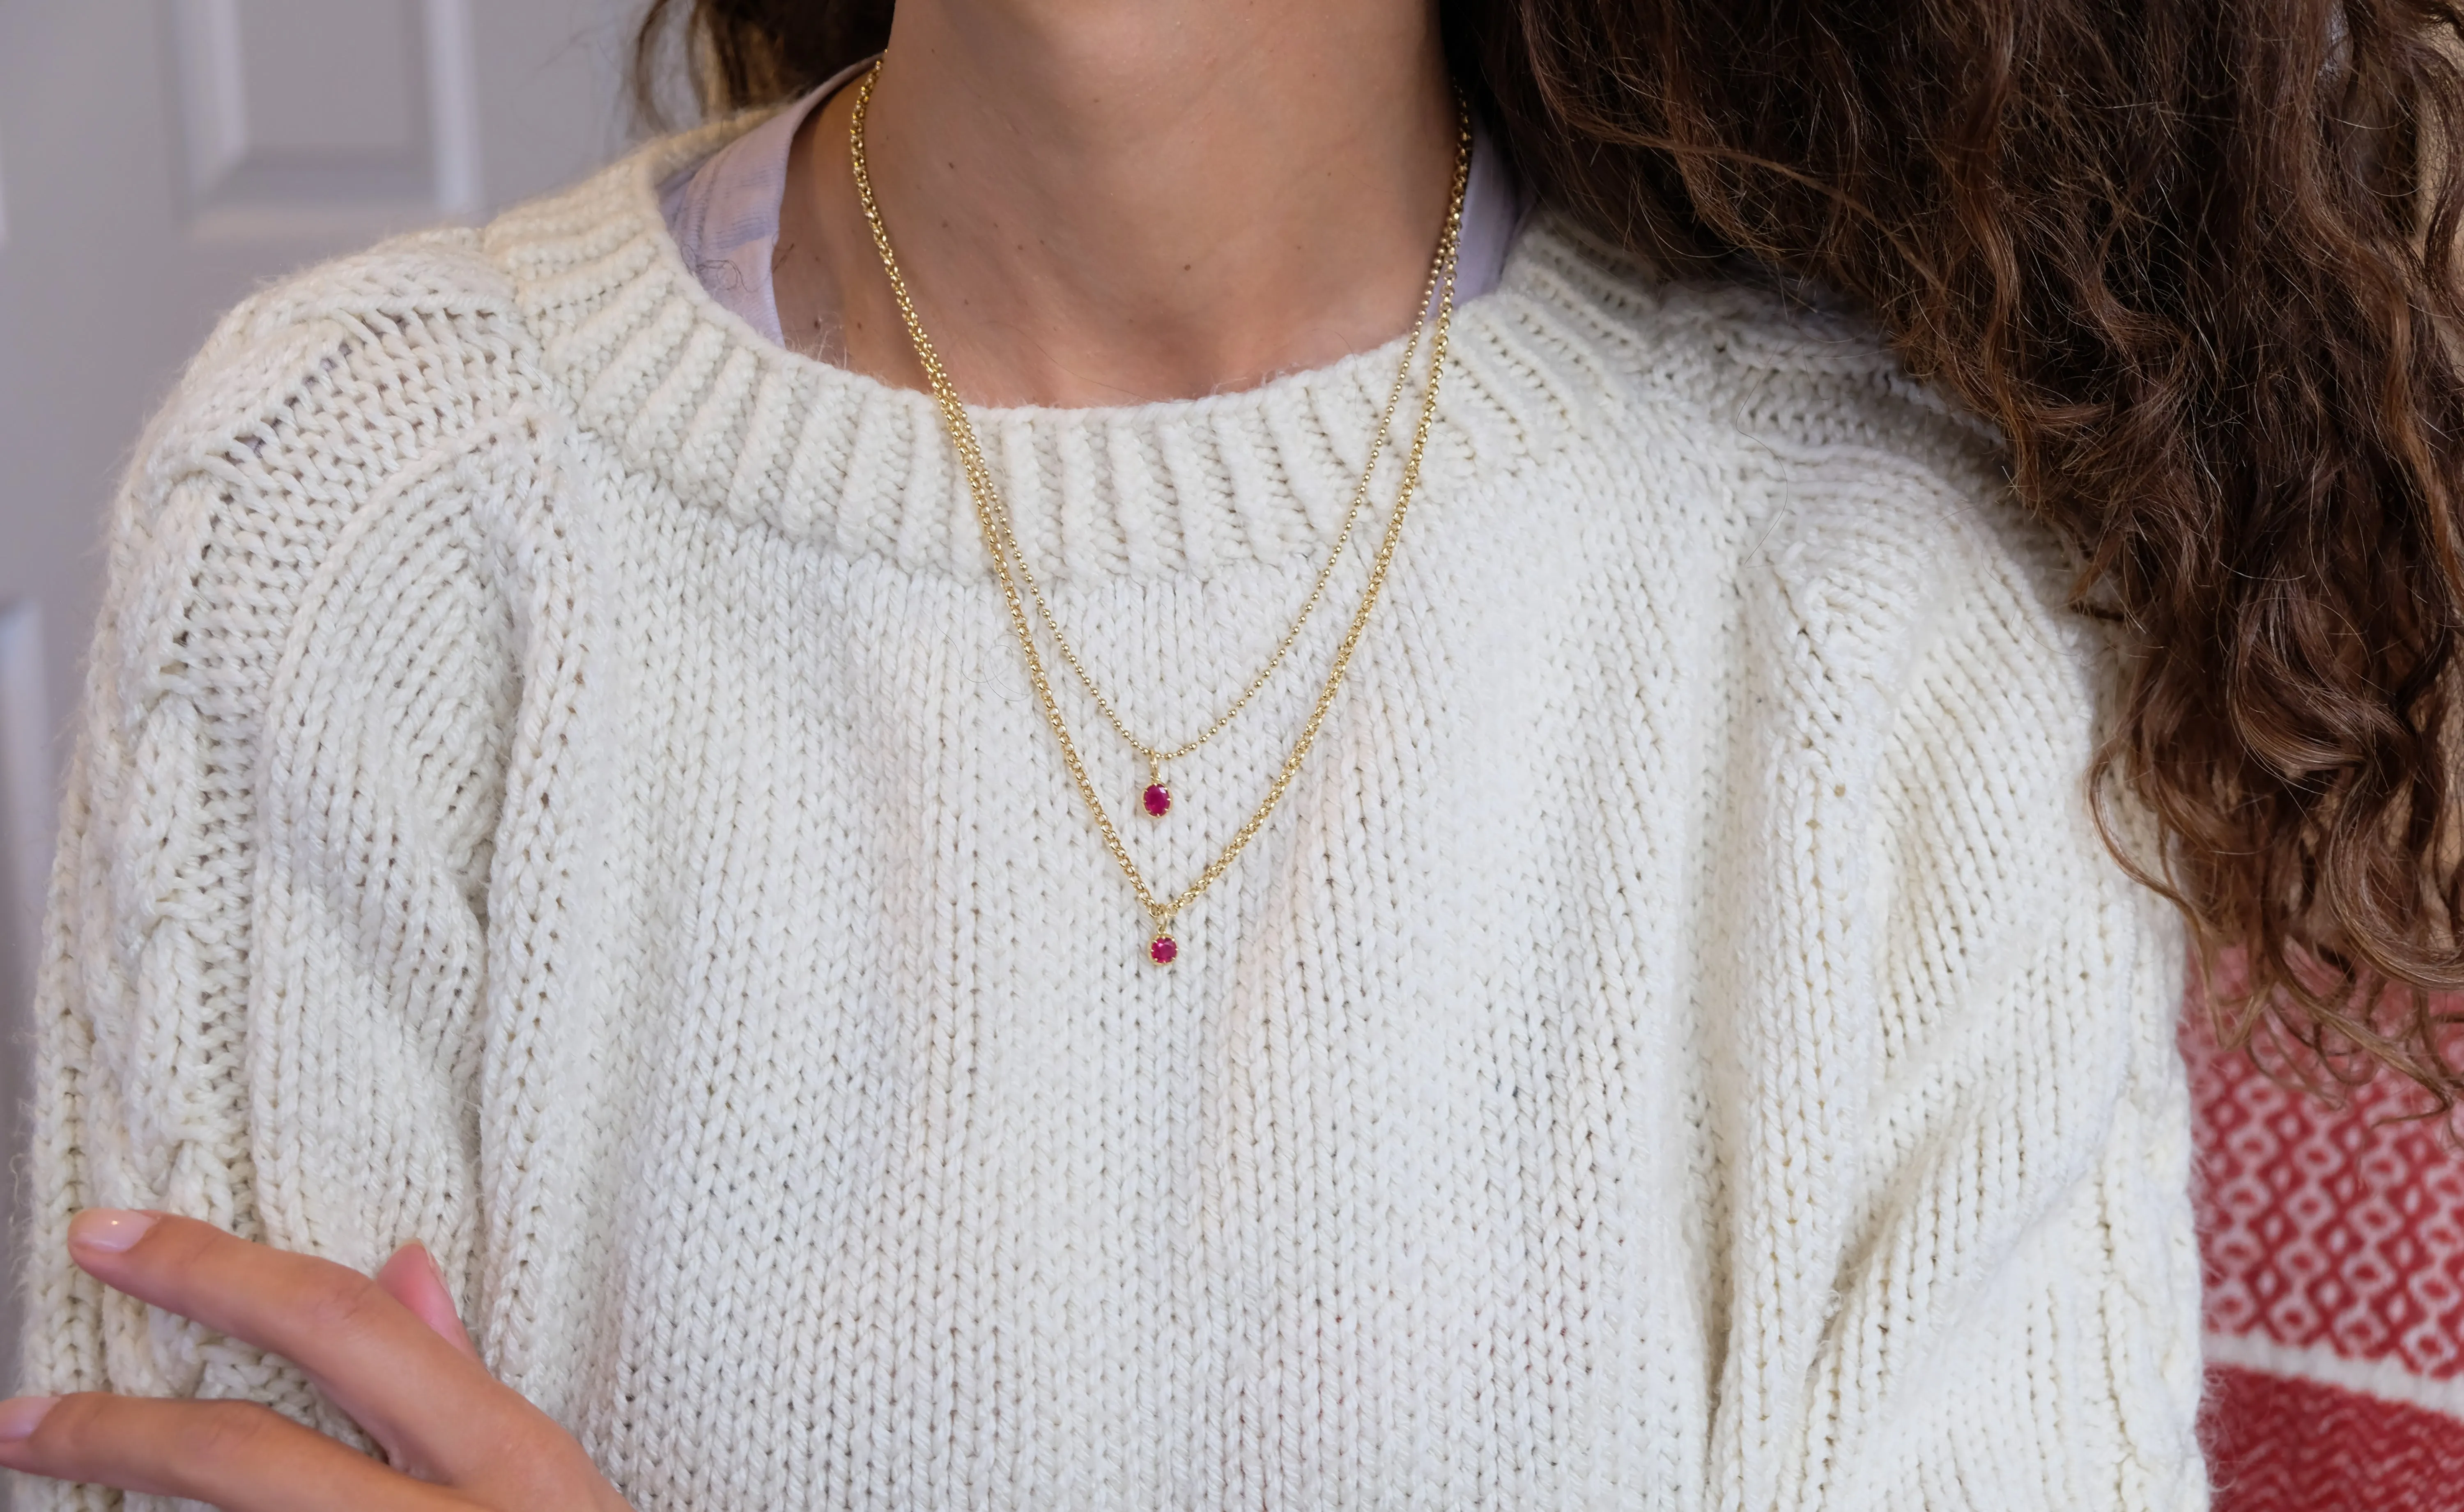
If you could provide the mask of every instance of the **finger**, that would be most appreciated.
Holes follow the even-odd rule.
[[[432,1256],[421,1243],[413,1241],[399,1248],[374,1277],[378,1285],[462,1353],[477,1362],[478,1355],[460,1321],[453,1299]]]
[[[83,1393],[57,1398],[24,1437],[0,1436],[0,1465],[36,1475],[205,1502],[231,1512],[325,1512],[343,1506],[358,1512],[473,1512],[475,1504],[451,1491],[416,1481],[253,1403],[172,1401]],[[13,1415],[22,1427],[29,1404],[10,1403]]]
[[[426,1479],[461,1481],[487,1477],[507,1450],[509,1434],[561,1431],[368,1278],[335,1262],[243,1241],[210,1225],[182,1217],[97,1210],[79,1215],[71,1224],[71,1250],[79,1266],[119,1290],[294,1361],[386,1450],[393,1462]]]

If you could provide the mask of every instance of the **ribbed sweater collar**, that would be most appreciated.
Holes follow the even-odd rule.
[[[779,348],[713,299],[686,267],[658,209],[659,186],[759,120],[742,117],[652,142],[570,190],[511,209],[483,233],[487,252],[512,278],[516,303],[583,426],[683,500],[847,552],[885,556],[913,570],[979,574],[986,568],[971,503],[931,399]],[[1206,575],[1246,561],[1282,559],[1331,536],[1356,479],[1403,341],[1241,392],[1115,408],[970,410],[1025,549],[1049,577]],[[1489,478],[1518,470],[1580,429],[1597,367],[1579,347],[1603,328],[1601,299],[1632,302],[1641,290],[1544,214],[1519,242],[1498,289],[1458,309],[1422,497],[1434,496],[1467,472]]]

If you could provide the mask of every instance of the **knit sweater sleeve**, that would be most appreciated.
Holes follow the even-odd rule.
[[[291,1366],[105,1290],[68,1262],[64,1229],[85,1206],[165,1209],[368,1269],[403,1240],[423,1239],[459,1278],[473,1248],[477,1026],[487,932],[483,912],[511,689],[501,668],[510,622],[468,514],[468,472],[493,454],[471,417],[403,393],[406,375],[437,367],[440,327],[482,318],[431,290],[405,290],[375,254],[270,291],[228,317],[153,427],[118,498],[109,532],[108,581],[62,813],[37,996],[23,1368],[28,1390],[253,1398],[347,1436],[350,1431]],[[25,1479],[20,1508],[115,1507],[119,1493]],[[354,1043],[345,1084],[301,1074],[299,1046],[339,1037]]]
[[[2181,938],[2169,908],[2122,872],[2100,835],[2085,781],[2114,680],[2101,631],[2064,605],[2070,573],[2050,541],[2015,506],[1983,449],[1922,406],[1867,403],[1799,409],[1864,417],[1862,429],[1773,441],[1769,463],[1777,499],[1747,614],[1764,694],[1743,713],[1760,809],[1738,834],[1735,998],[1723,1018],[1724,1144],[1735,1161],[1730,1338],[1752,1342],[1726,1360],[1715,1458],[1726,1463],[1724,1506],[2181,1508],[2205,1504],[2195,1435],[2198,1275],[2188,1218],[2188,1132],[2172,1025],[2181,988]]]

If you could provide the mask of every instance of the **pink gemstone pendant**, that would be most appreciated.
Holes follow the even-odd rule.
[[[1152,817],[1163,817],[1172,806],[1172,797],[1168,788],[1159,782],[1153,782],[1144,790],[1143,800],[1145,810]]]
[[[1173,937],[1167,933],[1158,932],[1151,942],[1148,953],[1151,960],[1157,965],[1169,965],[1177,958],[1177,947]]]

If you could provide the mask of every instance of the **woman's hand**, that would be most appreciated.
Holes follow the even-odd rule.
[[[467,1512],[619,1511],[626,1505],[571,1435],[481,1366],[426,1250],[406,1245],[373,1280],[333,1262],[246,1242],[198,1220],[97,1209],[78,1215],[70,1231],[71,1253],[81,1267],[114,1288],[294,1361],[383,1448],[392,1468],[262,1407],[245,1402],[161,1400],[93,1393],[0,1401],[0,1467],[208,1502],[233,1512]]]

